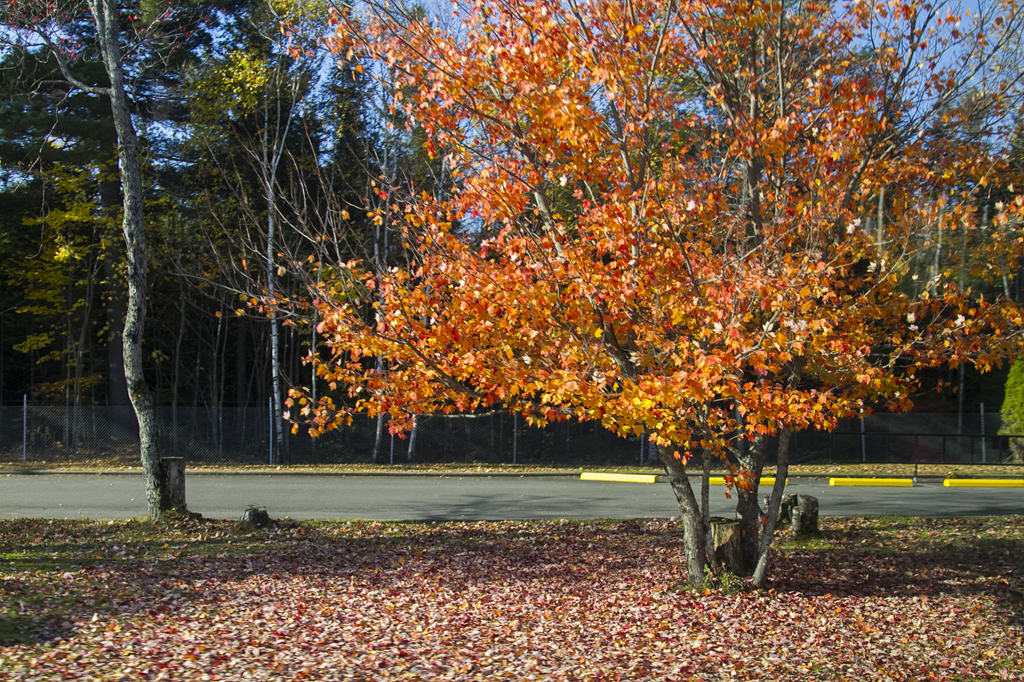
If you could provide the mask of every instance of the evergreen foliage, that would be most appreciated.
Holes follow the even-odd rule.
[[[1001,411],[1001,423],[1000,435],[1021,436],[1024,432],[1024,363],[1018,360],[1010,368],[1005,385],[1005,393]],[[1009,443],[1012,460],[1017,462],[1024,461],[1024,438],[1011,438]]]

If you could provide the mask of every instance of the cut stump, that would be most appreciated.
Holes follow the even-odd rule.
[[[162,484],[161,493],[161,509],[182,511],[187,509],[186,502],[185,479],[185,459],[181,457],[167,457],[160,459],[159,472]]]
[[[714,561],[719,565],[735,575],[743,575],[743,567],[740,537],[741,534],[739,520],[713,516],[710,520],[710,531],[713,545]]]

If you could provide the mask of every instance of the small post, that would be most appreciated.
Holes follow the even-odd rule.
[[[861,438],[862,463],[866,462],[866,441],[865,428],[864,417],[862,416],[860,418]]]
[[[27,421],[28,417],[27,402],[27,394],[23,394],[23,412],[22,435],[22,459],[23,463],[27,461]]]
[[[513,462],[514,466],[517,462],[518,431],[518,413],[514,412],[513,415]]]
[[[274,426],[273,403],[273,399],[271,396],[268,400],[268,424],[269,428],[268,433],[268,464],[274,464]]]
[[[390,443],[389,464],[394,466],[394,445],[395,437],[393,433],[390,436]]]
[[[984,404],[983,401],[980,405],[981,432],[982,464],[987,464],[987,457],[985,437],[985,411]]]

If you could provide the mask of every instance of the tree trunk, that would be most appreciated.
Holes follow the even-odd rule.
[[[382,413],[376,417],[375,437],[372,455],[372,462],[378,464],[383,463],[383,454],[384,430],[386,415]]]
[[[164,509],[164,493],[157,450],[155,412],[152,395],[144,375],[143,352],[142,346],[146,308],[148,252],[143,226],[143,186],[137,135],[132,121],[125,88],[118,36],[118,13],[116,3],[111,0],[88,0],[95,22],[103,62],[110,84],[109,91],[112,115],[118,140],[118,156],[122,189],[123,214],[122,229],[126,247],[128,293],[124,329],[122,337],[124,368],[129,397],[138,421],[141,460],[145,481],[147,502],[151,519],[158,520]]]
[[[682,514],[684,534],[684,547],[687,563],[687,581],[690,586],[698,589],[704,587],[705,569],[707,565],[705,531],[705,522],[682,462],[674,456],[672,449],[664,446],[658,446],[659,457],[665,469]]]
[[[763,588],[766,584],[769,559],[771,546],[788,473],[788,456],[791,432],[788,428],[783,428],[779,433],[776,479],[773,487],[759,544],[759,557],[753,573],[753,582],[756,587]]]
[[[759,484],[766,458],[768,439],[761,434],[751,443],[743,443],[739,460],[741,467],[753,474],[753,485],[748,491],[737,487],[737,517],[739,522],[740,542],[742,562],[742,575],[747,576],[751,575],[756,566],[760,552],[759,545],[760,532],[763,516],[759,501]]]
[[[85,363],[85,349],[89,336],[88,332],[91,322],[93,292],[94,286],[93,274],[91,267],[87,276],[83,315],[79,329],[79,334],[74,355],[75,361],[73,391],[73,410],[71,414],[71,439],[65,442],[70,445],[73,453],[77,453],[78,442],[81,438],[82,422],[82,403],[81,397]]]
[[[116,239],[116,235],[111,235],[111,239],[104,241],[106,245],[103,257],[103,274],[106,289],[104,298],[107,324],[107,329],[104,335],[107,346],[107,404],[111,406],[126,406],[130,404],[125,374],[124,355],[121,333],[123,329],[126,315],[126,296],[125,285],[117,268],[124,258],[124,251]],[[102,182],[100,190],[104,207],[123,204],[123,198],[118,181]],[[118,419],[122,419],[122,411],[118,410]],[[122,236],[120,244],[125,244]]]
[[[248,321],[237,317],[234,323],[235,335],[234,345],[232,351],[235,362],[234,372],[235,376],[234,402],[237,407],[249,407],[252,391],[251,369],[252,365],[250,358]]]
[[[414,415],[412,421],[412,427],[410,431],[406,459],[411,462],[415,460],[415,452],[418,424],[418,420],[416,415]]]
[[[109,281],[110,291],[108,292],[107,317],[109,328],[107,335],[107,404],[113,406],[124,406],[130,403],[127,386],[124,363],[124,351],[121,334],[117,332],[123,329],[126,313],[123,284],[119,291],[114,293],[114,289],[119,286],[115,269],[111,266],[109,277],[113,279]]]
[[[267,295],[270,300],[269,325],[270,329],[270,362],[273,438],[271,463],[280,463],[283,449],[283,426],[282,422],[283,408],[280,373],[279,354],[279,325],[276,313],[276,304],[273,300],[275,293],[275,264],[274,251],[276,222],[274,212],[276,208],[274,190],[274,178],[273,174],[265,186],[268,204],[266,256]]]
[[[179,323],[175,343],[172,372],[171,403],[171,450],[176,453],[178,449],[179,426],[178,419],[179,392],[181,373],[181,349],[185,334],[185,322],[186,318],[185,303],[185,292],[181,291],[179,305]]]
[[[283,416],[284,410],[280,358],[280,324],[277,314],[277,304],[274,300],[276,292],[276,258],[277,205],[276,194],[277,171],[286,146],[290,126],[294,116],[296,103],[294,99],[289,104],[282,124],[279,108],[277,116],[272,118],[268,101],[264,101],[264,115],[267,123],[260,134],[261,145],[258,161],[267,207],[266,240],[266,257],[267,297],[270,302],[269,312],[272,415],[273,427],[273,463],[283,462],[285,443]],[[280,82],[280,72],[275,70],[274,86]],[[270,131],[271,119],[275,127],[273,139]]]
[[[710,481],[711,461],[707,453],[703,453],[700,489],[701,518],[704,523],[705,537],[705,552],[708,562],[713,570],[717,570],[721,563],[718,559],[715,534],[710,513]]]

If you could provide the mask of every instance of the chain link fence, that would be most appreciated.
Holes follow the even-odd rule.
[[[636,465],[644,461],[646,441],[618,438],[597,425],[566,422],[541,429],[528,427],[519,416],[501,413],[483,415],[419,416],[414,436],[392,437],[376,419],[356,417],[351,426],[314,439],[303,433],[285,434],[279,450],[271,434],[272,418],[268,408],[238,407],[157,407],[158,446],[161,456],[182,456],[191,464],[302,464],[478,462],[560,465]],[[137,424],[131,407],[29,405],[0,405],[0,462],[105,462],[135,466],[138,460]]]
[[[542,428],[531,428],[515,415],[500,413],[483,415],[419,416],[414,436],[393,437],[372,418],[356,418],[352,425],[314,440],[303,433],[285,435],[280,449],[271,450],[271,414],[268,408],[238,407],[166,406],[157,408],[158,442],[161,456],[182,456],[191,464],[228,465],[238,464],[473,463],[503,463],[570,466],[605,465],[644,465],[657,459],[646,438],[619,439],[596,424],[569,421]],[[910,414],[877,414],[841,423],[834,432],[805,431],[792,435],[791,460],[795,463],[909,462],[961,464],[994,464],[1019,462],[1024,436],[999,434],[1000,418],[997,413],[971,415],[914,413]],[[106,463],[133,466],[138,462],[137,426],[131,407],[30,405],[0,405],[0,462]]]
[[[791,442],[791,460],[796,463],[901,463],[956,464],[1004,464],[1019,463],[1024,444],[1024,435],[1000,434],[1001,420],[999,413],[980,413],[965,415],[943,413],[875,414],[860,419],[844,420],[834,432],[808,431],[794,433]]]

